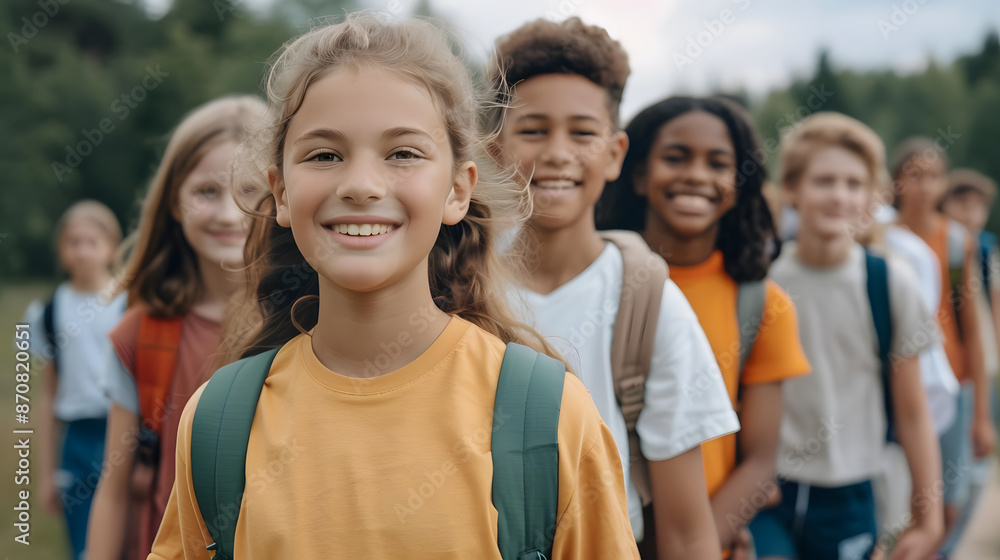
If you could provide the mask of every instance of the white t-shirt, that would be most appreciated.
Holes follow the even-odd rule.
[[[710,346],[694,312],[678,287],[668,279],[664,286],[650,371],[646,385],[644,406],[637,423],[643,455],[649,460],[656,461],[673,458],[709,440],[737,431],[739,424]],[[634,535],[638,541],[643,538],[642,503],[629,474],[629,447],[627,429],[614,392],[611,368],[611,352],[613,328],[619,305],[623,280],[623,262],[621,252],[609,242],[599,257],[579,275],[550,293],[543,296],[525,289],[514,290],[512,305],[525,321],[535,326],[562,354],[590,392],[600,414],[614,436],[623,464],[629,513]]]
[[[125,310],[125,293],[121,294],[108,304],[100,292],[78,292],[67,281],[58,286],[53,296],[53,319],[59,366],[57,389],[53,404],[53,411],[56,417],[65,422],[83,419],[107,417],[110,402],[103,390],[103,379],[107,366],[108,353],[112,346],[107,335],[117,323]],[[32,346],[35,355],[46,360],[52,357],[51,348],[46,337],[43,322],[43,306],[37,306],[29,319],[31,338],[35,342]]]
[[[939,340],[920,353],[921,378],[927,393],[927,400],[936,432],[941,435],[954,422],[959,385],[948,361],[942,342]],[[932,316],[936,315],[941,296],[940,275],[940,263],[934,251],[918,236],[908,229],[896,226],[887,226],[884,234],[886,243],[893,252],[904,260],[911,267],[919,284],[925,307]]]
[[[812,268],[798,260],[796,243],[790,241],[770,269],[769,276],[783,288],[794,301],[798,314],[801,341],[812,368],[812,375],[786,380],[783,385],[784,403],[777,468],[780,475],[794,481],[826,487],[843,486],[871,479],[880,472],[885,445],[886,422],[877,339],[866,287],[866,270],[863,247],[855,244],[846,263],[834,267]],[[893,338],[890,352],[901,357],[913,357],[940,339],[936,322],[923,304],[918,283],[910,267],[890,257],[888,275]]]

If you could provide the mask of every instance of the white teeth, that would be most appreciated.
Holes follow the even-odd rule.
[[[672,196],[674,203],[684,205],[692,209],[707,210],[711,209],[712,203],[710,200],[702,196],[686,194],[676,194]]]
[[[395,226],[383,224],[337,224],[330,227],[332,230],[338,233],[354,236],[371,236],[385,234],[393,230]]]
[[[551,180],[539,180],[535,181],[535,186],[546,189],[562,189],[575,187],[576,183],[571,180],[560,180],[555,179]]]

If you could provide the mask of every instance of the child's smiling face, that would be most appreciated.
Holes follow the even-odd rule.
[[[662,220],[666,229],[683,238],[700,236],[712,229],[736,203],[736,155],[728,129],[722,119],[703,111],[692,111],[676,117],[662,126],[650,150],[644,168],[635,182],[637,193],[648,198],[650,218]]]
[[[290,228],[301,253],[322,278],[350,291],[369,292],[390,286],[408,277],[427,281],[427,258],[443,224],[455,225],[465,217],[477,176],[474,162],[455,163],[445,123],[430,92],[385,70],[366,67],[335,69],[309,86],[301,106],[290,121],[285,138],[282,167],[269,169],[269,178],[277,206],[277,223]]]
[[[605,89],[581,76],[573,74],[544,74],[527,79],[515,86],[515,97],[505,119],[499,138],[504,162],[515,166],[524,181],[529,181],[534,203],[531,225],[543,229],[561,229],[593,216],[593,210],[607,182],[615,180],[619,175],[628,141],[623,132],[615,132],[610,114],[608,94]]]
[[[829,146],[817,150],[810,156],[808,164],[798,184],[786,189],[788,199],[800,213],[800,235],[811,234],[822,239],[831,239],[858,231],[873,192],[873,179],[860,156],[840,146]]]
[[[233,142],[225,142],[211,148],[207,151],[179,188],[174,216],[180,222],[186,239],[200,259],[217,266],[238,267],[243,266],[243,253],[247,229],[247,218],[239,209],[234,199],[230,188],[233,161],[236,156],[237,144]]]
[[[915,156],[905,163],[896,181],[897,195],[901,200],[900,204],[922,208],[933,212],[948,189],[947,166],[942,156],[934,151],[925,151]]]

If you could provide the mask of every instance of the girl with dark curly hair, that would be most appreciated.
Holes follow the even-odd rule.
[[[627,229],[641,232],[649,245],[670,264],[670,276],[688,299],[707,335],[723,375],[731,401],[740,414],[741,432],[702,444],[705,475],[722,549],[746,545],[747,534],[744,527],[771,493],[781,418],[782,380],[810,372],[799,340],[795,309],[788,295],[766,277],[769,264],[781,248],[762,188],[767,174],[749,116],[736,104],[721,98],[672,97],[646,108],[633,119],[626,129],[631,144],[619,179],[607,187],[597,208],[599,229]],[[756,300],[759,306],[747,324],[740,324],[737,308]]]

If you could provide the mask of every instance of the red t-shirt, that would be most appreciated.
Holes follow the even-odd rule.
[[[148,517],[150,524],[147,541],[138,543],[139,550],[128,551],[127,557],[145,559],[152,547],[152,542],[161,521],[173,484],[175,473],[175,449],[180,416],[185,404],[198,387],[204,383],[221,364],[222,356],[217,350],[221,341],[221,324],[189,312],[183,320],[176,364],[162,425],[160,462],[152,500],[147,506],[153,509]],[[134,376],[140,321],[146,308],[137,305],[129,308],[114,329],[108,335],[123,366]]]

